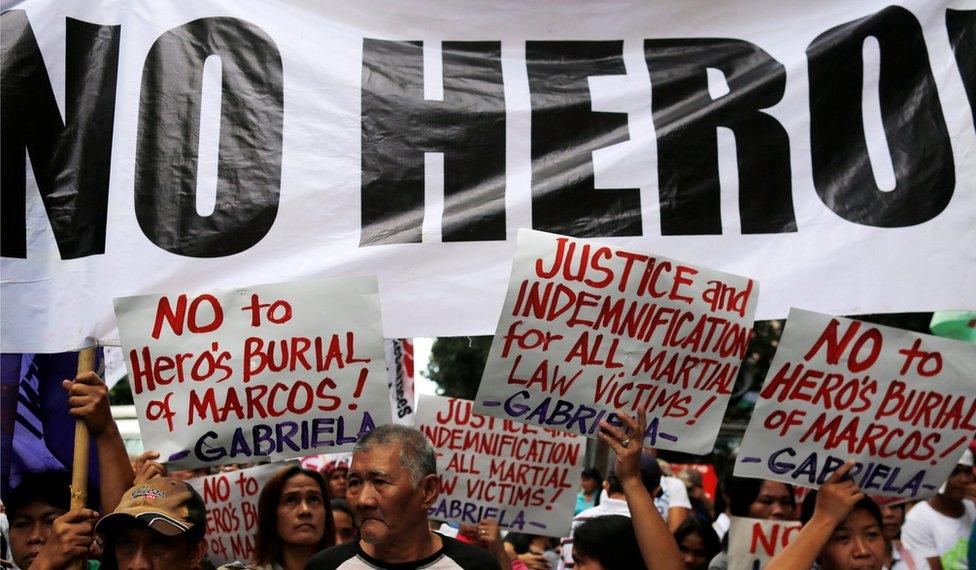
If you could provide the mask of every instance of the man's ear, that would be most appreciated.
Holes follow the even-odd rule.
[[[419,488],[423,497],[423,504],[427,509],[434,504],[439,495],[439,479],[437,475],[427,475],[420,483]]]
[[[609,492],[609,485],[608,481],[605,480],[602,484],[602,488],[606,491]]]

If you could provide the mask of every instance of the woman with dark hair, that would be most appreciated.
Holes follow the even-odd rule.
[[[796,503],[793,487],[789,484],[769,480],[733,477],[730,472],[722,482],[722,494],[728,502],[728,512],[731,517],[744,517],[777,520],[795,520]],[[727,552],[722,552],[717,554],[708,565],[709,570],[726,570],[728,566]]]
[[[578,494],[575,509],[574,515],[599,504],[600,493],[603,488],[603,478],[599,470],[595,468],[586,468],[581,475],[581,490]]]
[[[574,570],[631,570],[645,567],[632,521],[629,517],[621,515],[606,515],[587,520],[573,531],[573,550]]]
[[[729,500],[729,508],[731,516],[778,520],[794,520],[796,504],[793,488],[790,484],[769,480],[733,477],[728,477],[726,483],[728,489],[726,493]]]
[[[258,526],[255,544],[255,562],[259,568],[267,570],[302,570],[313,554],[335,544],[334,519],[329,504],[329,487],[320,473],[297,466],[285,467],[268,480],[261,492],[258,502]]]
[[[711,559],[721,551],[721,544],[712,526],[696,518],[687,518],[675,532],[674,536],[680,550],[686,570],[706,570]]]
[[[795,570],[815,567],[824,570],[882,570],[885,556],[885,541],[883,533],[883,517],[877,505],[862,493],[853,480],[844,478],[855,463],[849,460],[831,476],[818,492],[812,492],[805,498],[801,518],[803,528],[793,541],[766,566],[766,570]]]

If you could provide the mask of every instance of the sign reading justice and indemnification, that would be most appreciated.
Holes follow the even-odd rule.
[[[753,280],[657,256],[530,230],[520,230],[508,292],[476,400],[476,412],[594,437],[601,419],[617,423],[616,410],[648,415],[647,445],[702,454],[711,450],[750,338],[759,285]]]
[[[539,428],[517,421],[480,415],[472,412],[472,401],[432,396],[421,396],[416,424],[431,441],[438,453],[438,471],[440,478],[440,495],[427,514],[437,520],[474,524],[485,518],[496,519],[501,527],[514,531],[558,537],[568,536],[575,506],[578,474],[583,468],[585,449],[583,438],[565,432]]]

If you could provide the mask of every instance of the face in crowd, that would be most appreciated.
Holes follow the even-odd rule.
[[[967,493],[976,481],[976,475],[972,466],[959,464],[952,471],[945,485],[944,489],[939,493],[950,499],[955,500],[962,500],[967,497]]]
[[[339,466],[328,475],[328,482],[330,489],[331,497],[336,498],[345,498],[347,493],[347,482],[348,468]]]
[[[42,501],[32,501],[17,510],[16,514],[11,518],[9,534],[10,548],[14,563],[22,570],[29,568],[49,536],[55,519],[67,511]]]
[[[757,496],[749,506],[747,516],[754,518],[778,520],[793,520],[795,512],[795,501],[791,489],[783,483],[767,480],[762,482]]]
[[[325,533],[326,519],[326,506],[321,487],[312,477],[299,472],[286,481],[279,500],[276,514],[277,526],[277,533],[283,543],[292,545],[311,546],[317,545]]]
[[[332,511],[335,530],[335,544],[344,544],[356,539],[358,535],[357,528],[351,510],[344,506],[340,508],[333,506]]]
[[[255,536],[253,560],[259,567],[282,563],[286,555],[292,557],[304,555],[308,556],[333,545],[334,532],[331,510],[328,506],[328,484],[319,472],[305,469],[299,466],[290,466],[279,469],[265,484],[258,499],[258,528]]]
[[[885,541],[882,529],[882,522],[866,509],[855,508],[848,516],[834,531],[821,552],[820,559],[822,570],[881,570],[885,554]]]
[[[151,529],[141,522],[132,521],[125,526],[119,525],[118,535],[114,539],[114,552],[118,570],[186,570],[199,568],[206,551],[206,544],[204,540],[191,541],[185,533],[173,536],[168,536]]]
[[[686,570],[707,570],[709,564],[713,557],[721,551],[721,542],[709,523],[705,523],[693,517],[689,517],[681,525],[674,534]]]
[[[18,568],[25,570],[31,565],[51,536],[55,520],[65,514],[70,503],[70,476],[62,472],[42,472],[21,480],[6,499],[6,511],[9,522],[9,542],[12,559]]]
[[[581,477],[581,487],[583,492],[587,495],[591,495],[597,490],[598,482],[593,478],[592,478],[585,475]]]
[[[900,539],[901,528],[904,522],[904,504],[890,506],[881,506],[880,508],[882,515],[882,530],[885,540],[891,540]]]
[[[427,528],[427,509],[437,498],[437,486],[436,475],[428,475],[420,481],[414,481],[409,470],[401,462],[403,443],[397,442],[383,445],[378,444],[356,452],[348,477],[347,499],[358,519],[360,536],[363,541],[375,546],[393,545],[398,539],[409,535],[418,528]]]

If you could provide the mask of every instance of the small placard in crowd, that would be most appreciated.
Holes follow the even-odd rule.
[[[236,561],[253,562],[254,550],[254,539],[258,526],[258,499],[265,484],[275,473],[295,463],[286,462],[261,465],[247,469],[232,471],[191,479],[187,481],[203,498],[207,509],[206,517],[207,523],[206,527],[207,557],[212,564],[219,565]]]
[[[450,522],[475,524],[488,517],[497,520],[500,526],[513,531],[557,537],[568,535],[573,517],[580,472],[585,458],[585,440],[581,437],[560,431],[539,428],[521,422],[476,414],[468,400],[421,395],[417,415],[417,427],[430,439],[438,453],[438,471],[440,478],[440,496],[428,513],[432,519]]]
[[[758,570],[763,568],[799,534],[801,523],[797,521],[784,521],[736,517],[732,517],[729,532],[728,559],[728,570]]]

